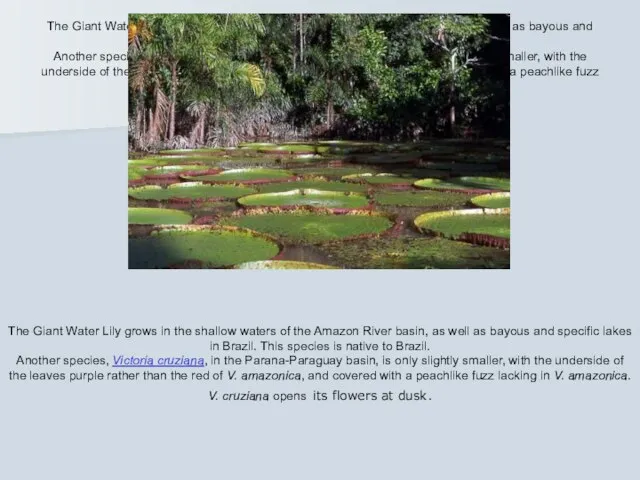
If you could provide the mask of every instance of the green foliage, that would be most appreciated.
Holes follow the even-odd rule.
[[[232,146],[252,137],[265,136],[284,138],[296,133],[307,135],[322,125],[333,136],[396,140],[416,139],[445,133],[458,134],[457,128],[474,124],[481,118],[489,118],[494,125],[508,126],[508,79],[486,73],[482,56],[492,39],[489,15],[389,14],[347,15],[343,14],[147,14],[130,16],[130,107],[129,111],[132,140],[139,149],[161,144],[174,148],[201,146]],[[450,119],[451,108],[456,112],[456,124]]]
[[[449,190],[510,190],[510,180],[505,178],[493,177],[459,177],[446,180],[432,178],[422,179],[415,182],[415,186],[423,188]]]
[[[149,168],[146,172],[147,175],[174,175],[179,174],[182,172],[193,172],[210,170],[211,166],[203,165],[183,164],[185,165],[163,165],[151,168]]]
[[[323,176],[329,178],[341,178],[347,175],[366,173],[372,173],[364,167],[316,167],[318,168],[310,167],[305,167],[298,169],[294,169],[294,171],[297,175],[308,176]],[[311,189],[315,187],[307,187]]]
[[[366,185],[361,185],[349,183],[332,181],[318,180],[300,180],[300,181],[281,183],[277,183],[261,185],[259,188],[262,193],[269,193],[284,192],[293,189],[312,189],[337,192],[365,192],[367,189]]]
[[[427,213],[420,216],[415,219],[416,226],[424,230],[437,232],[449,238],[456,238],[465,233],[472,233],[492,235],[497,237],[510,238],[510,214],[484,214],[480,213],[472,214],[463,214],[456,211],[450,212],[441,212]]]
[[[128,171],[128,180],[138,180],[143,178],[144,176],[145,170],[141,168],[137,168],[129,166]]]
[[[230,185],[208,185],[197,182],[186,182],[177,184],[170,185],[166,188],[153,185],[129,189],[129,196],[139,200],[152,200],[161,201],[174,198],[189,199],[224,198],[233,199],[257,192],[252,188]]]
[[[374,198],[376,203],[380,205],[391,206],[430,207],[445,207],[462,206],[469,200],[470,196],[451,192],[421,192],[410,191],[406,192],[380,192],[375,194]]]
[[[251,195],[241,198],[237,201],[244,206],[263,206],[267,207],[302,206],[329,208],[335,209],[344,208],[354,209],[366,207],[370,201],[363,195],[349,192],[335,192],[310,189],[296,189],[290,191],[274,193],[267,193]]]
[[[473,204],[483,208],[495,209],[502,208],[510,208],[510,193],[499,192],[497,193],[486,194],[474,197],[471,200]]]
[[[373,185],[410,185],[417,181],[417,179],[407,175],[402,175],[385,173],[375,174],[364,173],[362,174],[347,175],[341,178],[350,182],[365,183]]]
[[[189,262],[201,262],[201,266],[210,268],[230,266],[241,263],[269,259],[278,254],[279,248],[276,243],[264,238],[259,237],[245,231],[235,231],[216,228],[203,227],[195,230],[176,230],[160,231],[147,237],[129,238],[129,268],[164,268]]]
[[[392,222],[384,216],[368,215],[333,215],[302,213],[292,213],[252,215],[241,216],[229,219],[226,223],[277,236],[289,242],[319,243],[364,235],[381,233],[392,226]]]
[[[244,169],[237,169],[227,170],[215,175],[207,175],[192,177],[184,177],[191,181],[202,181],[218,183],[229,183],[231,182],[238,183],[259,181],[280,180],[293,179],[294,177],[292,173],[285,170],[270,169],[262,168],[248,168]]]
[[[189,213],[179,210],[155,208],[128,208],[128,224],[155,225],[172,225],[187,224],[191,222],[192,217]]]

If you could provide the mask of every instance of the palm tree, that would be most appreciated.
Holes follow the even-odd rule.
[[[263,28],[259,15],[190,15],[149,15],[145,17],[133,16],[130,22],[129,39],[132,66],[130,77],[131,93],[136,96],[136,137],[148,145],[163,140],[171,142],[175,136],[178,93],[182,81],[188,81],[185,90],[197,91],[198,101],[191,100],[189,111],[195,117],[195,125],[192,132],[193,141],[201,144],[204,140],[204,124],[207,114],[213,106],[221,107],[227,99],[221,94],[224,88],[238,82],[249,86],[255,96],[264,94],[265,84],[260,68],[256,65],[238,60],[257,49],[257,35]],[[145,129],[145,103],[150,104],[148,124]],[[180,69],[186,65],[191,75],[183,75]],[[193,131],[199,132],[194,137]]]

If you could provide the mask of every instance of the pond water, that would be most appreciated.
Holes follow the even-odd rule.
[[[134,157],[140,160],[130,165],[130,188],[152,185],[164,188],[178,183],[202,181],[181,198],[173,196],[172,191],[187,191],[175,186],[165,191],[140,194],[141,190],[130,190],[129,207],[179,210],[192,215],[192,224],[225,228],[249,225],[257,235],[267,235],[280,246],[275,259],[328,265],[340,268],[510,268],[509,249],[494,248],[440,238],[436,233],[418,231],[413,220],[424,213],[462,209],[482,208],[470,202],[482,190],[509,190],[509,158],[508,141],[471,141],[437,141],[418,144],[382,144],[370,142],[301,143],[272,145],[244,144],[242,148],[187,150]],[[241,201],[237,194],[268,194],[301,189],[323,190],[331,201],[315,203],[304,196],[292,196],[286,202],[272,201],[275,196],[253,197],[270,201]],[[179,168],[189,173],[170,179],[153,177],[153,167],[158,164],[165,166],[189,164],[197,168]],[[162,227],[129,225],[130,244],[140,245],[139,239]],[[350,221],[348,215],[373,215],[372,220]],[[139,261],[131,255],[141,255],[140,250],[130,248],[130,265],[139,265]],[[321,215],[310,224],[300,220],[299,215]],[[219,174],[197,175],[198,171],[209,172],[219,169]],[[340,200],[352,191],[358,195]],[[242,216],[262,216],[244,221]],[[203,263],[200,268],[216,268]],[[325,206],[355,208],[333,209]]]

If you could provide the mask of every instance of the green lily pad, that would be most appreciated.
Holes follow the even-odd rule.
[[[193,165],[189,164],[187,165],[168,165],[151,168],[146,171],[146,176],[176,176],[188,173],[192,174],[200,171],[204,172],[213,169],[209,166],[205,165]]]
[[[312,189],[328,191],[343,192],[364,192],[368,189],[366,185],[333,181],[317,180],[302,180],[294,182],[266,184],[260,186],[261,193],[269,193],[284,192],[293,189]]]
[[[411,185],[417,180],[416,178],[387,173],[373,174],[366,173],[362,174],[348,175],[342,177],[343,180],[351,182],[366,183],[374,185]]]
[[[371,173],[373,173],[363,167],[330,167],[308,168],[304,168],[294,169],[294,172],[299,175],[308,176],[323,176],[333,178],[341,178],[348,175]]]
[[[303,153],[297,154],[292,156],[285,159],[285,163],[288,164],[298,163],[302,163],[306,164],[319,161],[324,161],[325,159],[322,155],[315,153]]]
[[[324,153],[329,151],[329,147],[320,145],[300,144],[281,144],[283,145],[270,146],[258,148],[259,151],[267,153],[285,153],[289,154],[298,153]]]
[[[199,182],[186,182],[169,185],[166,189],[155,185],[153,185],[129,189],[129,196],[139,200],[155,200],[159,201],[166,200],[173,198],[196,199],[209,198],[226,198],[233,199],[256,193],[256,190],[251,188],[231,185],[210,185]]]
[[[248,262],[271,259],[280,252],[276,242],[264,237],[245,230],[205,226],[190,226],[186,229],[179,228],[162,230],[155,232],[150,236],[129,238],[129,268],[163,268],[188,263],[195,262],[204,267],[223,267]]]
[[[240,264],[235,266],[236,269],[272,270],[290,270],[323,269],[335,269],[336,267],[320,264],[307,262],[274,260],[250,262]]]
[[[510,208],[510,192],[495,192],[497,193],[492,193],[480,195],[472,198],[471,201],[473,204],[483,208],[494,209]]]
[[[464,194],[449,192],[424,192],[408,191],[406,192],[380,192],[375,194],[374,199],[379,205],[392,206],[425,207],[445,207],[460,206],[465,204],[471,196]]]
[[[213,153],[222,152],[226,151],[229,148],[221,147],[210,147],[212,148],[189,149],[181,149],[165,150],[158,152],[161,154],[170,154],[168,155],[177,154],[181,154],[188,155],[192,156],[205,155]]]
[[[215,183],[257,183],[273,181],[282,181],[293,180],[295,177],[291,172],[284,170],[261,168],[247,168],[245,169],[237,169],[227,170],[214,175],[192,176],[188,176],[182,177],[186,180],[193,181],[199,181]]]
[[[255,194],[240,198],[238,201],[243,206],[283,207],[292,206],[304,206],[319,207],[337,209],[354,209],[366,207],[369,203],[368,199],[362,194],[347,192],[340,192],[326,191],[311,189],[296,189],[284,192]]]
[[[144,168],[161,166],[166,164],[168,162],[155,158],[144,158],[140,159],[129,159],[128,164],[129,168],[136,167]]]
[[[440,212],[432,212],[423,214],[414,219],[414,224],[422,231],[430,231],[439,233],[446,237],[453,238],[459,238],[464,234],[476,234],[489,235],[504,238],[510,238],[510,213],[485,213],[481,210],[477,209],[470,210],[459,210]]]
[[[414,183],[415,186],[423,188],[442,190],[504,190],[508,191],[510,188],[510,179],[491,177],[458,177],[445,180],[434,178],[428,178],[419,180]]]
[[[131,166],[128,170],[128,180],[139,180],[143,178],[144,176],[145,170],[140,168],[131,168]]]
[[[269,147],[276,147],[279,145],[272,143],[264,143],[257,142],[253,143],[242,143],[238,144],[238,148],[243,149],[251,149],[256,150]]]
[[[319,243],[323,242],[367,235],[379,234],[390,228],[393,224],[387,217],[375,215],[337,215],[294,212],[296,213],[282,213],[240,216],[225,220],[230,224],[277,236],[291,242]]]
[[[156,208],[128,208],[128,223],[131,224],[158,225],[170,225],[187,224],[191,222],[192,217],[189,213],[179,210]]]

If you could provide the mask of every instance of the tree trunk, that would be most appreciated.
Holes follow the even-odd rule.
[[[299,33],[300,39],[299,37],[300,47],[300,62],[301,70],[303,69],[304,61],[304,41],[303,20],[303,14],[299,14]]]
[[[326,126],[327,124],[328,129],[330,129],[333,123],[334,115],[334,103],[332,98],[329,98],[327,105],[326,111],[327,119]]]
[[[448,117],[449,123],[450,133],[453,137],[455,135],[456,115],[455,102],[455,98],[456,90],[455,92],[456,68],[456,53],[451,54],[451,77],[449,97],[449,113]]]
[[[152,136],[155,129],[154,122],[153,109],[149,107],[149,118],[147,134],[147,144],[151,143],[153,140]]]
[[[160,90],[156,87],[156,103],[155,108],[153,114],[151,126],[150,131],[151,142],[154,143],[160,140],[162,131],[161,112]]]
[[[171,82],[170,113],[168,131],[168,140],[170,141],[174,138],[175,134],[175,125],[176,109],[177,95],[178,79],[177,70],[178,60],[173,60],[170,66],[171,68]]]
[[[293,40],[292,59],[293,69],[294,73],[296,71],[297,49],[297,32],[295,15],[292,15],[293,23]]]

